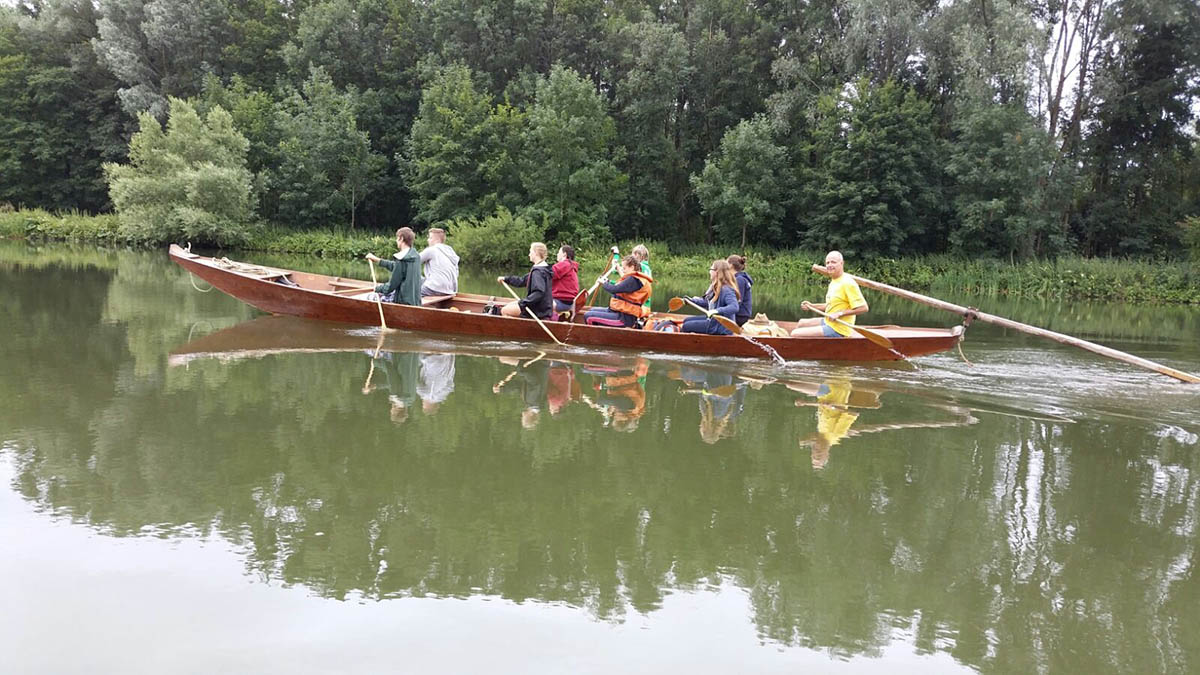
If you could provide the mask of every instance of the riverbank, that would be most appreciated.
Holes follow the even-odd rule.
[[[1014,264],[992,259],[965,260],[945,254],[899,259],[848,260],[847,268],[851,273],[917,291],[1048,299],[1082,299],[1137,303],[1200,304],[1200,265],[1188,262],[1159,262],[1146,260],[1063,258]],[[91,216],[77,213],[55,214],[35,209],[0,213],[0,236],[35,241],[63,241],[111,246],[135,245],[122,236],[116,215]],[[252,252],[312,255],[329,259],[358,259],[368,252],[385,253],[394,245],[391,236],[374,233],[322,231],[295,231],[266,227],[254,229],[237,249]],[[709,262],[735,251],[733,247],[644,241],[651,252],[651,263],[657,278],[702,285]],[[822,279],[811,272],[811,265],[822,260],[825,252],[796,249],[776,250],[750,248],[746,253],[748,270],[758,283],[820,285]],[[495,267],[494,248],[485,255],[478,238],[459,247],[452,231],[449,243],[457,248],[465,264]],[[578,251],[585,281],[598,272],[610,255],[605,249]],[[507,264],[522,266],[526,250],[518,246]],[[630,250],[635,242],[619,242],[622,252]]]

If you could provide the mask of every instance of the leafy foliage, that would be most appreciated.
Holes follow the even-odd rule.
[[[464,264],[491,267],[520,267],[528,264],[527,254],[530,242],[545,241],[546,227],[526,217],[513,214],[504,207],[499,207],[495,213],[482,219],[466,218],[455,220],[445,224],[453,238],[454,247]]]
[[[717,218],[717,228],[730,241],[739,230],[742,250],[746,248],[748,227],[753,226],[759,229],[757,238],[778,241],[786,196],[789,192],[787,151],[774,143],[769,122],[764,117],[742,122],[730,130],[722,140],[719,153],[708,161],[702,173],[691,180],[705,212]]]
[[[281,137],[278,149],[280,163],[276,172],[280,219],[304,227],[317,227],[347,222],[354,228],[356,208],[377,185],[386,167],[386,159],[371,150],[369,135],[358,128],[355,112],[356,92],[351,88],[342,93],[335,88],[331,79],[321,68],[315,68],[301,90],[292,92],[280,105],[277,121]]]
[[[180,238],[223,244],[242,241],[253,218],[252,177],[245,165],[248,142],[233,128],[232,117],[219,106],[202,118],[191,104],[172,98],[166,131],[148,111],[138,116],[142,128],[131,140],[129,164],[108,163],[104,167],[113,201],[120,219],[122,236],[135,241],[158,241]]]
[[[876,86],[862,78],[844,93],[825,95],[818,103],[818,117],[810,137],[800,148],[807,160],[800,168],[802,215],[800,235],[805,245],[825,249],[836,248],[857,255],[896,255],[913,249],[924,250],[922,235],[934,235],[942,218],[941,144],[936,137],[931,107],[912,90],[892,81]]]
[[[529,112],[520,171],[522,184],[528,196],[528,205],[521,212],[528,218],[545,222],[549,232],[560,239],[584,245],[606,239],[608,217],[627,182],[627,177],[615,166],[622,152],[615,147],[616,126],[605,110],[605,104],[588,82],[563,67],[554,67],[546,79],[538,81],[536,101]]]
[[[169,97],[190,97],[202,116],[220,105],[250,143],[247,158],[260,218],[288,230],[351,226],[389,232],[398,224],[487,218],[500,207],[545,224],[553,235],[580,245],[620,238],[696,241],[733,240],[744,224],[747,245],[838,247],[860,256],[940,253],[1035,259],[1065,254],[1182,257],[1181,220],[1200,214],[1195,135],[1200,84],[1200,28],[1193,0],[1156,0],[1140,3],[1014,3],[1000,0],[689,3],[511,0],[196,0],[23,0],[0,5],[0,199],[24,208],[99,212],[111,208],[102,163],[123,161],[143,110],[164,121]],[[775,152],[748,161],[738,183],[772,195],[767,212],[739,222],[749,192],[717,209],[716,174],[734,141],[765,118]]]

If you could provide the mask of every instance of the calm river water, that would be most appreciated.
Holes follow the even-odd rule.
[[[1198,672],[1200,663],[1200,389],[1080,351],[978,324],[968,330],[965,364],[955,352],[892,365],[787,364],[577,349],[540,352],[535,345],[400,333],[264,316],[220,292],[200,293],[163,252],[112,252],[0,242],[0,518],[1,660],[5,672],[866,672]],[[954,297],[955,301],[1097,341],[1187,370],[1200,372],[1200,309],[1016,302]],[[955,317],[869,293],[871,323],[951,325]],[[778,318],[795,317],[801,299],[820,297],[812,284],[800,289],[755,288],[762,307]],[[245,258],[317,270],[313,260]],[[466,280],[467,291],[489,289],[482,272]]]

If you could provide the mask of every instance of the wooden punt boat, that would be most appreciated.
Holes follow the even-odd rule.
[[[564,344],[726,357],[768,358],[770,354],[755,342],[770,346],[785,360],[885,361],[936,353],[953,348],[961,338],[963,328],[911,328],[892,326],[869,327],[892,340],[896,354],[857,335],[847,338],[805,337],[758,337],[753,341],[730,336],[662,332],[586,325],[581,322],[546,321],[545,326]],[[226,293],[267,313],[365,325],[379,325],[378,304],[366,296],[373,286],[369,282],[256,265],[198,255],[172,244],[169,257],[184,269]],[[490,302],[507,302],[506,297],[463,293],[425,298],[421,307],[383,303],[388,328],[477,336],[486,338],[550,343],[550,338],[533,319],[487,315],[481,310]],[[780,326],[790,331],[795,322],[777,321]],[[658,317],[683,318],[687,315],[656,313]]]

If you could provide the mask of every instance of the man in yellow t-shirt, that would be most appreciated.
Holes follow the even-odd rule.
[[[811,303],[805,300],[800,307],[804,310],[816,309],[826,313],[829,318],[811,318],[798,321],[797,326],[790,334],[795,337],[850,337],[853,330],[831,319],[839,319],[849,324],[854,324],[856,316],[870,311],[868,305],[857,283],[851,276],[844,273],[844,262],[842,254],[837,251],[831,251],[826,255],[825,264],[831,279],[824,303]]]

